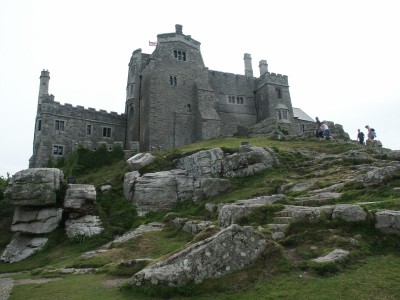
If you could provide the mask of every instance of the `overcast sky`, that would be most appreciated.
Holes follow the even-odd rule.
[[[141,48],[146,53],[151,53],[155,48],[149,46],[148,41],[156,41],[157,34],[175,32],[175,24],[183,24],[183,33],[200,42],[204,62],[208,69],[244,75],[243,53],[251,53],[255,77],[259,77],[258,62],[263,59],[268,60],[269,71],[288,75],[293,107],[301,107],[309,116],[340,123],[354,140],[358,127],[364,131],[367,124],[376,129],[378,137],[385,147],[394,150],[400,149],[399,119],[400,109],[400,86],[398,73],[400,69],[399,10],[400,2],[395,0],[367,1],[350,0],[344,1],[278,0],[250,0],[244,1],[228,0],[176,1],[154,0],[150,1],[100,0],[0,0],[0,123],[2,134],[0,153],[0,175],[5,176],[27,168],[32,150],[40,71],[47,68],[50,72],[50,93],[55,95],[55,101],[123,113],[128,66],[132,51]]]

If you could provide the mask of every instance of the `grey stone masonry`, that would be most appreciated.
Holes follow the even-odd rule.
[[[274,129],[282,128],[292,133],[302,133],[308,123],[299,125],[299,120],[295,117],[289,90],[288,76],[269,72],[266,59],[260,61],[260,76],[256,77],[253,72],[251,53],[245,53],[243,74],[235,74],[207,69],[203,59],[199,42],[183,32],[183,25],[176,24],[174,32],[157,34],[157,46],[151,54],[143,53],[140,48],[133,51],[129,63],[124,114],[120,114],[65,104],[54,101],[54,96],[49,93],[50,72],[46,69],[41,72],[37,112],[35,122],[33,149],[33,154],[30,160],[30,167],[44,167],[50,162],[64,158],[80,145],[94,150],[104,143],[109,150],[115,144],[119,144],[126,150],[135,150],[135,152],[156,151],[173,148],[198,141],[236,135],[245,132],[262,121],[272,125]]]
[[[106,145],[108,149],[112,149],[115,142],[119,142],[124,148],[126,123],[126,116],[115,113],[109,113],[103,110],[97,111],[91,108],[87,109],[81,106],[75,107],[69,104],[62,105],[58,102],[54,101],[52,97],[47,97],[38,107],[38,112],[34,134],[34,149],[32,157],[30,159],[30,167],[43,167],[47,165],[50,160],[55,161],[60,158],[65,157],[79,146],[86,147],[93,150],[99,147],[102,143]]]

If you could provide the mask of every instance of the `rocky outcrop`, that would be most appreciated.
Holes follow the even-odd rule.
[[[375,217],[376,221],[375,228],[387,234],[395,234],[400,235],[400,211],[386,210],[380,210],[375,213]]]
[[[18,262],[27,258],[42,248],[47,243],[48,239],[44,237],[38,237],[27,235],[20,235],[13,239],[6,247],[0,259],[2,261],[10,263]]]
[[[114,240],[106,244],[95,250],[89,251],[84,253],[82,256],[85,259],[87,259],[97,255],[101,253],[107,252],[111,247],[113,244],[118,243],[124,243],[136,238],[142,235],[143,233],[151,231],[161,231],[164,225],[161,223],[156,222],[152,222],[152,223],[140,225],[139,227],[133,230],[127,232],[121,236],[116,237]]]
[[[133,197],[134,189],[134,185],[136,181],[140,176],[140,173],[137,171],[134,171],[126,173],[125,172],[123,186],[123,191],[125,198],[132,201]]]
[[[182,230],[186,231],[194,235],[212,226],[212,222],[208,221],[192,220],[188,221],[183,225],[183,226]]]
[[[164,260],[157,263],[138,272],[129,280],[129,284],[133,286],[139,286],[145,284],[177,286],[181,286],[190,282],[200,283],[207,278],[219,277],[229,272],[245,268],[253,263],[257,258],[267,247],[267,242],[261,235],[257,233],[250,227],[242,227],[238,225],[231,225],[231,226],[219,232],[211,237],[196,243],[176,253]]]
[[[127,160],[127,163],[129,167],[131,167],[132,170],[138,170],[144,166],[151,163],[152,162],[156,159],[156,157],[149,153],[138,153]]]
[[[89,237],[100,234],[104,229],[102,225],[101,221],[99,217],[94,215],[88,215],[78,216],[72,215],[72,217],[65,222],[65,228],[67,236],[71,239],[77,237]]]
[[[42,208],[34,207],[19,206],[15,210],[12,223],[11,231],[16,232],[20,232],[30,234],[42,234],[51,232],[58,227],[62,217],[62,209],[53,207]]]
[[[274,203],[281,200],[285,199],[284,195],[278,194],[280,195],[263,196],[251,199],[241,200],[235,202],[235,203],[222,206],[219,211],[218,219],[220,226],[225,227],[236,223],[241,219],[247,216],[260,209],[266,205]]]
[[[166,210],[171,209],[176,202],[189,200],[198,201],[205,198],[213,197],[228,190],[231,186],[229,180],[219,178],[224,176],[233,177],[239,177],[248,176],[271,167],[278,162],[274,152],[271,150],[246,145],[240,147],[237,153],[227,155],[219,148],[208,150],[200,151],[189,156],[179,159],[176,164],[178,169],[145,174],[141,176],[137,171],[126,173],[124,180],[124,196],[133,203],[140,215],[142,215],[148,211]]]
[[[209,150],[200,151],[196,153],[178,160],[176,167],[187,170],[188,174],[193,176],[197,180],[206,177],[242,177],[251,175],[269,168],[278,163],[278,160],[273,150],[247,145],[239,146],[238,152],[226,156],[221,149],[217,148]]]
[[[329,206],[329,205],[318,207],[312,207],[298,206],[286,205],[282,211],[275,213],[275,222],[279,224],[284,223],[291,223],[302,222],[313,223],[325,220],[325,219],[340,220],[347,222],[356,222],[365,221],[367,217],[367,214],[361,206],[357,205],[343,204]]]
[[[365,212],[363,208],[358,205],[354,205],[342,204],[341,205],[337,205],[333,206],[332,214],[332,218],[333,220],[338,219],[342,220],[346,222],[356,222],[365,221],[367,217],[367,213]]]
[[[367,173],[362,175],[354,180],[354,182],[358,182],[363,184],[365,186],[370,186],[382,184],[384,181],[389,179],[395,174],[400,172],[400,165],[396,164],[397,165],[393,165],[379,168],[375,170],[367,172]]]
[[[334,250],[328,254],[322,257],[319,257],[317,258],[311,260],[318,263],[326,263],[335,262],[343,259],[351,253],[347,251],[340,249],[336,249]]]
[[[25,259],[43,247],[48,239],[37,235],[49,233],[57,228],[62,218],[62,208],[57,207],[58,195],[61,191],[64,178],[64,174],[61,170],[53,168],[34,168],[20,171],[14,174],[4,195],[16,206],[10,231],[17,232],[17,237],[13,239],[4,251],[1,260],[8,262],[16,262]]]
[[[143,213],[150,210],[165,210],[169,209],[178,201],[183,201],[192,199],[194,191],[193,179],[187,175],[187,172],[183,170],[173,170],[169,171],[165,171],[154,173],[149,173],[145,174],[141,177],[137,178],[132,186],[134,186],[134,191],[130,191],[133,196],[130,200],[131,200],[137,209],[139,214]]]
[[[64,204],[64,208],[67,213],[67,216],[65,224],[65,228],[67,235],[70,239],[77,237],[89,237],[100,234],[104,230],[100,218],[95,215],[94,206],[96,199],[96,191],[94,185],[80,184],[69,184],[66,193]]]
[[[231,186],[230,181],[226,179],[214,178],[205,178],[201,180],[201,188],[203,195],[203,197],[208,198],[215,196],[219,194],[228,190]]]
[[[64,177],[63,173],[61,170],[53,168],[36,168],[34,169],[28,169],[20,171],[14,174],[5,193],[5,197],[9,198],[12,204],[19,206],[47,206],[56,204],[56,193],[60,190]]]
[[[73,212],[77,213],[86,214],[93,213],[95,200],[96,200],[96,191],[94,185],[80,184],[69,184],[66,193],[64,201],[64,207],[67,212]]]
[[[275,165],[279,163],[275,153],[272,149],[264,149],[264,148],[247,145],[239,147],[238,153],[233,154],[225,156],[222,162],[223,170],[222,177],[246,177],[270,168]]]
[[[331,192],[322,192],[311,196],[301,197],[295,197],[294,201],[296,205],[310,205],[310,206],[322,204],[338,198],[341,196],[341,193]]]
[[[224,156],[224,152],[219,148],[213,149],[200,151],[188,156],[182,158],[177,161],[177,168],[183,169],[188,171],[188,174],[192,175],[196,180],[200,179],[204,177],[220,177],[222,172],[222,160]]]

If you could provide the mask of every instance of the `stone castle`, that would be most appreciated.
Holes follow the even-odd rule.
[[[226,136],[247,135],[258,132],[262,123],[263,134],[274,131],[279,128],[291,133],[299,133],[313,128],[315,121],[300,109],[292,107],[287,76],[269,72],[267,61],[262,59],[259,63],[260,78],[254,77],[253,72],[251,54],[244,54],[244,75],[235,74],[210,70],[205,66],[200,49],[200,43],[188,35],[183,34],[182,25],[176,25],[174,33],[158,34],[156,47],[152,54],[147,54],[138,49],[133,52],[129,64],[126,97],[125,112],[121,114],[66,104],[62,105],[54,100],[54,96],[49,93],[50,72],[46,70],[41,71],[37,113],[34,132],[33,153],[29,163],[29,167],[45,167],[50,160],[56,160],[67,155],[80,145],[93,150],[104,144],[110,150],[117,144],[128,151],[154,151],[168,149],[202,140]]]

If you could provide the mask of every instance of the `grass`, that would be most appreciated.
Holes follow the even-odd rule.
[[[145,223],[166,220],[167,211],[150,212],[143,217],[138,216],[131,203],[124,198],[122,185],[124,174],[130,170],[122,159],[110,165],[93,167],[87,172],[78,168],[77,183],[93,184],[98,192],[96,208],[106,229],[104,234],[94,238],[73,242],[68,240],[62,228],[50,234],[49,244],[41,251],[24,261],[13,264],[0,263],[0,273],[26,270],[31,271],[14,277],[33,278],[40,276],[62,276],[63,280],[40,284],[16,285],[10,299],[158,299],[306,299],[400,299],[400,286],[398,279],[400,241],[398,236],[384,235],[374,229],[371,213],[367,222],[351,224],[329,220],[315,224],[291,224],[285,239],[278,242],[270,241],[269,250],[261,256],[255,264],[246,269],[230,273],[222,277],[209,279],[198,285],[190,284],[177,289],[148,286],[141,289],[119,288],[106,288],[103,282],[116,277],[128,278],[147,264],[130,266],[121,262],[139,258],[153,258],[153,263],[171,255],[187,245],[205,238],[214,233],[216,229],[194,236],[182,231],[168,223],[162,231],[146,233],[134,240],[124,243],[113,244],[111,250],[90,259],[81,259],[81,253],[95,249],[109,241],[114,237]],[[316,182],[311,189],[321,188],[361,174],[360,164],[375,163],[371,160],[333,158],[327,161],[317,161],[305,153],[325,153],[329,155],[339,154],[351,150],[364,149],[354,144],[296,140],[280,141],[267,138],[247,138],[234,137],[204,141],[172,150],[156,153],[157,159],[140,172],[151,172],[173,168],[175,159],[202,149],[221,147],[226,154],[231,154],[244,140],[255,146],[273,148],[282,164],[247,178],[228,178],[233,186],[230,190],[217,196],[195,203],[189,201],[176,203],[172,210],[177,217],[216,221],[217,215],[204,210],[204,203],[230,203],[238,200],[279,193],[280,186],[290,183],[302,183],[312,180]],[[396,175],[380,186],[365,187],[360,184],[346,184],[341,190],[342,196],[329,204],[371,202],[377,203],[362,205],[370,210],[387,209],[400,210],[400,194],[393,192],[393,188],[400,186],[400,176]],[[283,204],[291,204],[295,197],[309,195],[307,191],[287,193],[286,202],[267,206],[242,220],[241,225],[264,226],[272,221],[275,212],[280,210]],[[100,267],[99,273],[84,275],[48,275],[43,269],[48,268],[72,267]],[[342,262],[318,265],[310,262],[312,258],[324,255],[337,248],[349,250],[351,254]],[[11,210],[2,210],[1,242],[6,241],[11,235],[7,229],[12,216]],[[107,183],[113,187],[108,192],[101,192],[99,187]],[[1,208],[9,208],[5,200],[0,199]]]

